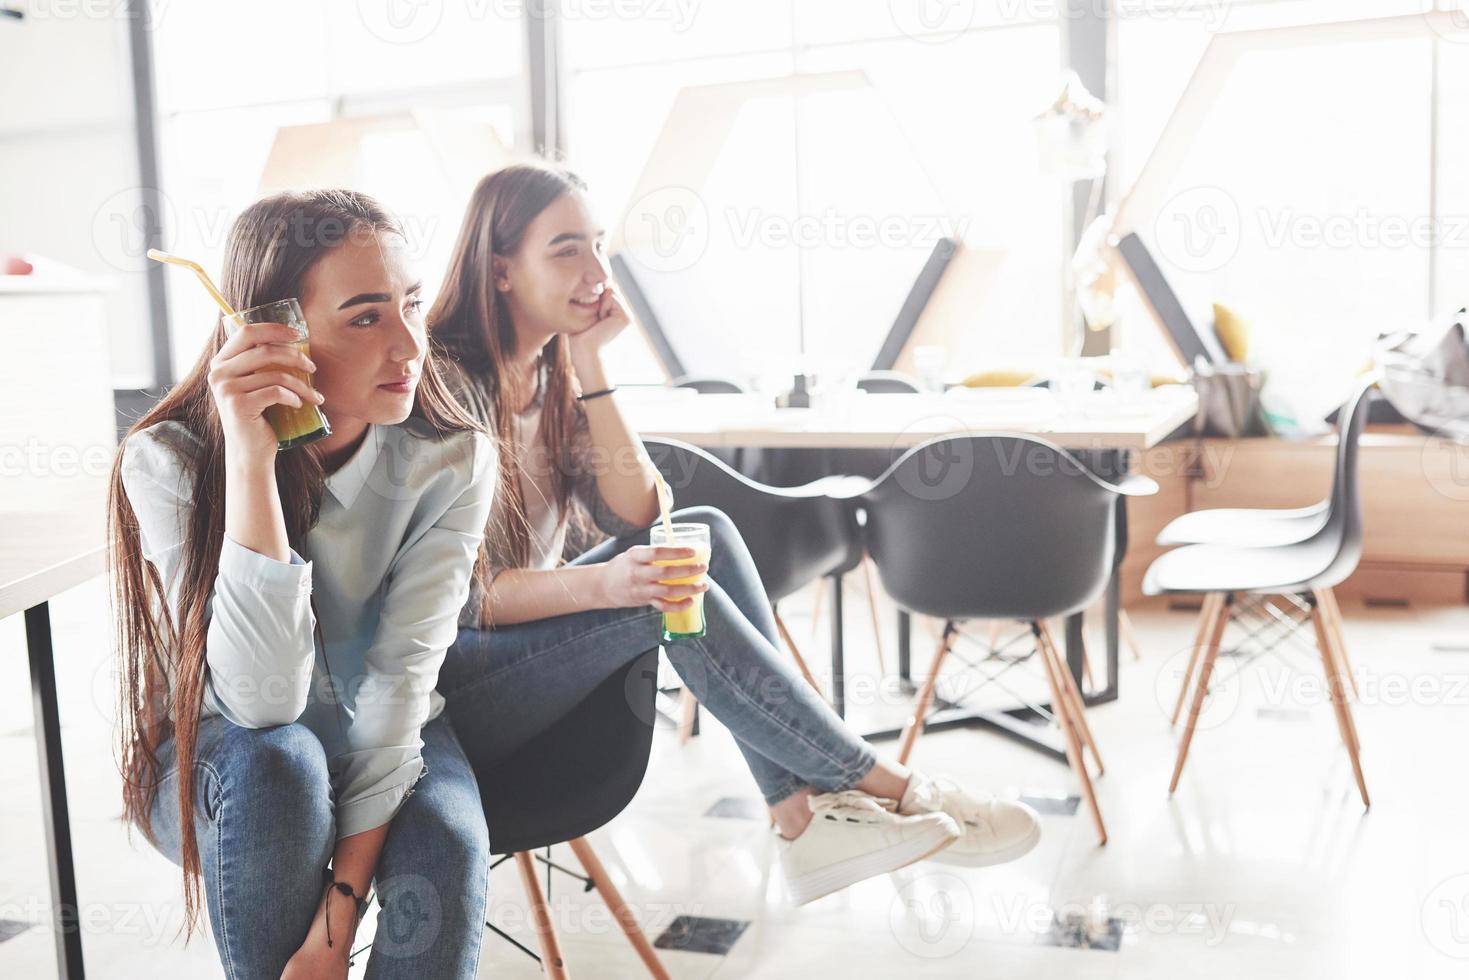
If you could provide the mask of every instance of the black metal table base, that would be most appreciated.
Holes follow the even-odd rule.
[[[45,827],[49,875],[54,917],[53,928],[59,977],[65,980],[80,980],[84,973],[79,916],[57,700],[54,660],[48,603],[43,602],[26,610],[24,616],[32,691],[37,753],[42,785],[41,800]]]

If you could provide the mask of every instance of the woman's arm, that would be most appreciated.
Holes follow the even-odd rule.
[[[615,395],[604,395],[581,403],[586,415],[590,431],[596,489],[611,510],[630,525],[641,527],[652,523],[660,514],[653,468],[644,451],[639,437],[618,408]],[[573,366],[582,394],[612,388],[602,361],[602,348],[630,323],[630,316],[614,285],[609,281],[602,296],[601,317],[594,325],[569,339]]]
[[[707,582],[678,586],[658,585],[658,578],[674,577],[667,568],[653,565],[653,561],[686,561],[697,553],[691,547],[633,546],[604,563],[564,566],[551,570],[507,569],[500,572],[489,586],[490,617],[488,625],[511,625],[589,609],[624,608],[650,605],[664,612],[677,611],[692,602],[692,597],[707,590]],[[699,575],[707,572],[707,563],[680,564],[676,577]]]

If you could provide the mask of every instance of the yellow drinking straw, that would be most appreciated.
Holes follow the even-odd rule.
[[[667,544],[671,546],[674,542],[674,533],[669,506],[671,495],[669,488],[662,474],[655,468],[653,472],[657,489],[662,522],[665,532]]]
[[[206,290],[227,317],[234,319],[236,314],[199,263],[155,249],[148,249],[146,254],[149,259],[165,263],[181,266],[192,270]]]

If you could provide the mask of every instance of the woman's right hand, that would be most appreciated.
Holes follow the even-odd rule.
[[[290,326],[277,323],[254,323],[242,327],[229,337],[210,363],[208,382],[218,410],[228,452],[240,459],[273,459],[278,439],[264,413],[267,408],[276,404],[299,407],[305,404],[322,404],[323,397],[293,372],[299,370],[314,373],[315,364],[294,345],[298,335]]]
[[[661,585],[659,579],[677,579],[707,574],[708,562],[691,562],[698,552],[693,547],[638,545],[627,549],[602,565],[603,598],[606,608],[625,608],[651,605],[663,612],[674,612],[687,608],[694,597],[708,590],[708,579],[685,585]],[[674,565],[654,565],[654,561],[669,561],[679,563]]]

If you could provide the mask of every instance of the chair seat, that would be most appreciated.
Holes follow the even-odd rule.
[[[658,650],[654,648],[608,678],[569,713],[508,758],[489,760],[472,744],[462,744],[478,782],[493,854],[509,854],[560,843],[590,834],[615,818],[635,796],[646,773],[654,728],[657,660]]]
[[[1184,514],[1169,523],[1157,536],[1156,543],[1163,546],[1202,544],[1229,545],[1254,548],[1294,544],[1308,539],[1323,527],[1328,517],[1329,500],[1308,507],[1292,509],[1234,508],[1205,509]]]
[[[1210,544],[1188,545],[1163,554],[1150,565],[1144,578],[1143,590],[1146,595],[1219,593],[1225,592],[1271,594],[1300,591],[1336,583],[1319,581],[1332,569],[1336,552],[1332,542],[1323,542],[1318,538],[1299,543],[1266,548],[1252,548]]]

